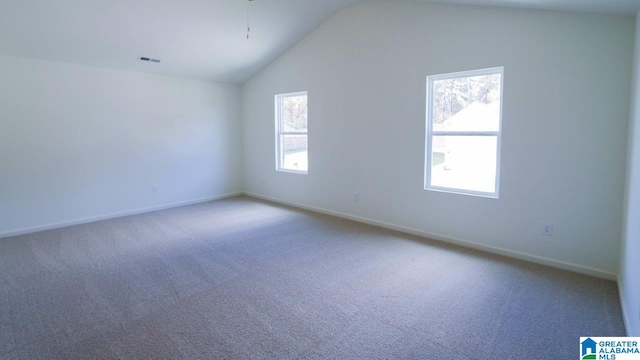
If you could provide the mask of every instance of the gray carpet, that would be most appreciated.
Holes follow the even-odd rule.
[[[624,336],[616,283],[422,239],[367,225],[272,204],[245,197],[224,200],[9,238],[0,239],[0,359],[299,359],[303,358],[358,359],[563,359],[578,358],[579,336]]]

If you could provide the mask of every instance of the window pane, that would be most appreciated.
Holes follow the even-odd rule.
[[[307,132],[307,95],[297,95],[295,96],[286,96],[281,98],[281,132]]]
[[[431,172],[431,186],[492,193],[496,191],[497,136],[433,136],[431,159],[432,163]]]
[[[282,135],[282,154],[283,158],[282,163],[282,168],[284,169],[302,171],[308,171],[308,152],[307,135]]]
[[[433,102],[432,109],[433,131],[499,131],[500,111],[500,98],[501,74],[491,74],[478,76],[463,77],[433,81]]]

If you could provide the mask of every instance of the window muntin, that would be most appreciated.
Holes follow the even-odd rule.
[[[308,173],[308,114],[307,91],[276,95],[275,99],[276,117],[276,170],[304,174]]]
[[[492,197],[498,198],[499,192],[501,123],[503,67],[431,76],[427,76],[427,121],[425,179],[425,189]]]

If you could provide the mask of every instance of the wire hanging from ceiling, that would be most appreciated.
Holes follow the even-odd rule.
[[[247,0],[245,1],[246,5],[246,14],[247,32],[246,38],[247,40],[249,39],[250,27],[250,18],[249,3],[256,0]]]

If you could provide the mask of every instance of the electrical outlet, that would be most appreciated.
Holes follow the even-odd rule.
[[[542,228],[542,234],[546,236],[551,236],[553,233],[553,224],[551,223],[543,223]]]
[[[355,202],[359,202],[360,198],[360,195],[357,191],[354,195],[354,200]]]
[[[159,191],[159,186],[157,185],[152,185],[152,193],[158,193]]]

